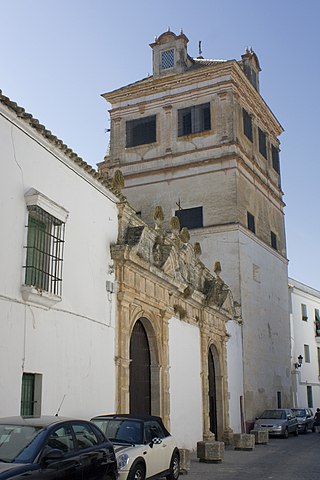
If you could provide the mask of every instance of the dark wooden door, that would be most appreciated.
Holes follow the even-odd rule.
[[[216,435],[217,435],[217,425],[216,392],[215,369],[213,356],[211,351],[209,348],[208,361],[208,370],[209,376],[208,374],[209,386],[209,405],[210,427],[210,431]]]
[[[130,366],[130,383],[129,387],[130,391],[130,414],[151,414],[151,403],[150,399],[151,395],[150,374],[150,353],[149,344],[146,332],[141,321],[140,320],[135,323],[130,342],[130,357],[131,361]]]

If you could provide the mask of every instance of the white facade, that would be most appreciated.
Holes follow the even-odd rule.
[[[293,279],[289,278],[289,288],[290,310],[292,337],[292,369],[293,395],[293,407],[309,407],[315,409],[320,407],[320,319],[319,315],[320,309],[320,292]],[[298,356],[304,357],[300,367]]]
[[[229,339],[227,345],[227,360],[228,382],[228,398],[229,420],[229,425],[232,430],[237,433],[245,431],[244,397],[243,386],[242,347],[242,328],[236,320],[231,320],[226,323],[227,332],[229,336]]]
[[[202,437],[202,420],[203,416],[202,407],[202,399],[200,337],[199,328],[176,319],[172,318],[169,323],[169,350],[170,372],[170,409],[171,429],[172,433],[177,439],[179,447],[184,448],[194,449],[196,444]]]
[[[106,282],[114,280],[110,258],[110,243],[116,241],[118,228],[117,217],[117,197],[101,184],[92,169],[75,154],[23,110],[1,95],[0,100],[0,136],[2,173],[0,177],[0,218],[2,227],[0,257],[1,272],[0,283],[0,416],[19,415],[21,406],[22,376],[27,373],[32,374],[35,381],[34,389],[35,413],[54,414],[60,409],[60,414],[89,418],[96,414],[115,411],[115,367],[114,363],[115,319],[114,295],[106,291]],[[28,213],[27,205],[36,205],[56,219],[65,221],[65,237],[62,274],[62,294],[48,293],[44,289],[22,286],[27,282],[25,277]]]

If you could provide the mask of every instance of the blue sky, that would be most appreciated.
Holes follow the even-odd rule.
[[[0,0],[1,27],[0,32],[1,57],[0,68],[0,90],[23,107],[89,163],[93,165],[102,160],[108,144],[108,105],[100,95],[151,74],[151,49],[148,44],[169,28],[179,34],[181,27],[189,40],[188,51],[191,56],[197,56],[200,39],[204,58],[239,59],[247,46],[252,47],[258,56],[262,70],[260,77],[260,92],[285,130],[281,137],[281,159],[282,185],[284,192],[289,269],[290,276],[320,291],[320,267],[319,244],[320,232],[319,199],[320,158],[317,140],[320,136],[319,109],[320,57],[319,50],[320,0],[219,0],[190,1],[168,0],[157,2],[150,0],[123,1],[93,0]]]

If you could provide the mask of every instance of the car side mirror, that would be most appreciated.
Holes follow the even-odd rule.
[[[42,459],[43,462],[46,463],[52,461],[56,461],[60,460],[64,458],[64,453],[62,450],[58,449],[51,449]]]

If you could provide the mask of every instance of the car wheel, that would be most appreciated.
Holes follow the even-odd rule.
[[[170,466],[170,473],[166,477],[167,480],[177,480],[179,476],[180,470],[180,463],[179,456],[177,452],[174,452],[171,459]]]
[[[288,439],[289,435],[288,428],[286,427],[283,434],[283,438]]]
[[[298,436],[299,430],[298,432],[298,427],[296,427],[293,433],[294,433],[294,436]]]
[[[145,480],[145,468],[143,464],[139,463],[134,465],[133,465],[128,475],[127,479],[130,480]]]

